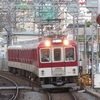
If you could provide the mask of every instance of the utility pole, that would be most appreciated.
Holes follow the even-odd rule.
[[[86,68],[87,66],[87,53],[86,40],[86,20],[85,20],[84,33],[84,62]]]
[[[1,13],[0,14],[0,32],[2,32],[3,26],[2,22],[3,18],[1,17],[3,17]]]
[[[74,0],[68,5],[67,9],[69,14],[73,16],[73,31],[74,39],[76,42],[78,40],[78,19],[79,9],[78,0]],[[77,39],[77,40],[76,40],[76,39]]]
[[[12,43],[12,34],[11,21],[11,17],[10,10],[11,12],[10,6],[8,10],[9,10],[7,13],[7,17],[6,15],[7,21],[7,22],[4,27],[7,32],[7,46],[10,46]]]
[[[91,44],[92,46],[92,52],[91,50],[92,54],[92,59],[91,57],[92,61],[92,88],[94,88],[94,76],[97,72],[98,74],[98,66],[99,68],[98,63],[98,45],[96,49],[97,50],[95,53],[94,48],[94,41],[97,41],[98,44],[98,36],[97,32],[98,34],[97,29],[97,24],[96,20],[98,9],[98,0],[87,0],[86,7],[90,10],[92,14],[91,19],[92,17],[92,36],[91,34],[92,40]],[[94,71],[94,69],[95,69],[95,70]]]

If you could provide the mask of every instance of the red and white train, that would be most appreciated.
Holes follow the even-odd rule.
[[[78,60],[77,49],[77,45],[74,41],[70,40],[67,40],[66,38],[60,37],[62,38],[46,38],[39,40],[36,41],[32,43],[27,43],[24,45],[13,45],[8,47],[8,61],[9,71],[15,73],[19,73],[20,75],[24,75],[29,77],[30,75],[31,74],[34,79],[34,81],[37,77],[39,82],[41,86],[41,87],[46,88],[65,88],[72,87],[76,86],[76,83],[78,75]]]

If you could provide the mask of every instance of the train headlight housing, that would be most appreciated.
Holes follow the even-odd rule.
[[[63,41],[64,45],[69,45],[69,41],[67,39],[63,39],[65,40]]]
[[[45,42],[45,46],[50,46],[51,44],[49,40],[46,40]]]

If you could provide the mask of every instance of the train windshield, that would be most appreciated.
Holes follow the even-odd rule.
[[[50,60],[50,49],[41,49],[41,62],[49,62]]]
[[[54,48],[54,61],[61,61],[62,60],[61,57],[61,48]]]
[[[65,48],[65,61],[74,61],[75,59],[74,52],[74,48],[72,47],[68,48]]]

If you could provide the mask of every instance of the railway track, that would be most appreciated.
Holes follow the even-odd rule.
[[[2,75],[6,77],[8,77],[15,81],[19,86],[23,86],[23,85],[27,87],[29,86],[29,79],[22,76],[20,76],[16,74],[10,73],[7,71],[0,71],[0,75]]]
[[[37,81],[35,81],[32,83],[32,81],[31,78],[27,78],[28,77],[20,76],[21,75],[13,74],[13,73],[10,73],[8,71],[0,71],[1,74],[3,74],[3,75],[9,75],[10,76],[18,77],[24,81],[25,81],[26,84],[24,84],[25,86],[29,86],[30,87],[31,86],[32,87],[32,84],[34,87],[40,87],[40,84]],[[20,82],[20,83],[23,83],[23,82]],[[21,85],[18,83],[19,85]],[[23,84],[22,85],[23,85]]]
[[[13,99],[6,99],[8,100],[22,100],[24,93],[24,91],[28,91],[32,90],[32,87],[29,87],[29,83],[28,79],[24,78],[14,74],[10,73],[7,71],[0,71],[0,75],[8,78],[9,79],[10,79],[14,82],[17,84],[15,86],[14,83],[6,81],[8,80],[1,79],[1,76],[0,79],[0,86],[1,84],[0,89],[0,93],[4,95],[9,94],[11,94],[9,91],[13,91],[12,94],[15,93],[16,92],[17,93],[16,89],[21,90],[18,92],[18,96],[17,99],[14,99],[15,96],[15,94],[13,95],[12,96]],[[4,100],[2,99],[0,99],[0,100]],[[11,98],[11,96],[9,97]]]
[[[55,89],[58,91],[54,92],[56,91],[53,92],[50,90],[51,91],[47,90],[47,91],[41,88],[37,85],[36,89],[33,91],[30,90],[32,89],[31,87],[29,91],[29,88],[28,91],[24,88],[26,87],[22,87],[23,85],[27,87],[28,85],[29,87],[29,83],[28,80],[30,80],[22,76],[20,77],[21,76],[17,76],[11,73],[3,71],[1,72],[0,70],[0,74],[6,76],[4,77],[8,77],[15,81],[16,84],[17,82],[18,86],[18,90],[20,89],[21,94],[20,92],[19,95],[17,99],[11,99],[17,96],[14,95],[17,93],[16,88],[16,86],[11,82],[11,85],[9,81],[8,83],[3,86],[3,87],[3,89],[5,85],[7,85],[6,87],[8,86],[10,89],[12,85],[13,86],[12,89],[13,87],[12,92],[13,90],[15,94],[9,96],[11,97],[8,98],[11,98],[6,100],[37,100],[39,98],[40,98],[39,100],[94,100],[96,99],[90,96],[86,93],[79,93],[76,91],[66,91],[68,90],[61,92],[61,88],[60,90]],[[4,90],[2,91],[4,91],[8,90],[6,89]],[[0,100],[4,100],[6,99],[0,99]],[[1,90],[2,87],[1,86],[0,89]],[[9,88],[8,91],[10,90]],[[26,99],[29,98],[31,99]],[[89,98],[91,99],[86,99]],[[1,79],[0,81],[1,83]],[[42,98],[44,99],[41,99]]]
[[[45,91],[47,95],[47,100],[80,100],[74,95],[73,91],[63,92],[50,92],[47,90],[45,90]]]
[[[78,98],[74,95],[72,91],[69,91],[71,96],[73,97],[73,100],[78,100]]]
[[[9,78],[2,75],[0,75],[0,77],[12,83],[12,85],[13,83],[16,88],[15,91],[17,91],[13,94],[11,95],[13,96],[9,97],[9,100],[16,100],[18,95],[19,89],[18,90],[18,85],[15,83],[17,82],[15,82]],[[7,87],[3,88],[2,86],[2,90],[8,90],[8,88]],[[11,89],[9,90],[11,93],[12,86]]]

